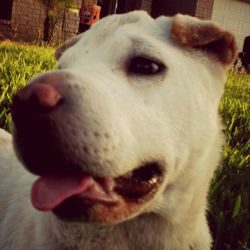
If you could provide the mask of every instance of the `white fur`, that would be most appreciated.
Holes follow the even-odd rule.
[[[142,12],[134,12],[126,15],[116,15],[103,19],[84,35],[78,43],[64,52],[58,63],[62,69],[75,77],[74,82],[83,98],[79,102],[79,110],[83,110],[90,117],[86,122],[85,126],[90,134],[99,131],[110,135],[108,140],[91,138],[86,141],[88,148],[98,150],[98,155],[88,158],[89,162],[96,160],[103,163],[103,168],[90,168],[86,170],[101,176],[117,176],[126,173],[142,162],[155,158],[161,159],[165,164],[166,178],[155,196],[138,213],[121,223],[113,225],[103,225],[87,223],[67,223],[59,220],[51,213],[38,212],[31,206],[29,194],[34,177],[23,168],[15,156],[11,143],[11,137],[1,129],[0,138],[0,250],[7,250],[60,250],[64,249],[105,250],[208,250],[212,244],[206,218],[206,199],[210,180],[219,160],[223,138],[217,110],[222,93],[226,70],[224,65],[202,52],[178,45],[170,36],[172,18],[162,17],[155,21]],[[153,76],[140,76],[126,73],[125,64],[129,56],[141,54],[158,59],[166,65],[167,69],[165,73]],[[79,161],[81,161],[81,150],[66,140],[74,135],[69,133],[65,141],[68,147],[79,151]],[[102,149],[112,147],[108,154]],[[66,127],[71,125],[61,123]]]

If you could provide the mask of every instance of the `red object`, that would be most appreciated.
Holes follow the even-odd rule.
[[[93,25],[95,23],[100,19],[100,15],[101,7],[97,5],[83,4],[80,10],[80,23],[83,24]]]

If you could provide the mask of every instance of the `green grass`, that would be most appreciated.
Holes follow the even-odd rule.
[[[211,227],[214,234],[214,249],[219,250],[223,249],[236,250],[250,249],[250,75],[229,72],[225,93],[220,105],[220,109],[225,125],[225,133],[227,137],[227,142],[223,152],[223,160],[220,167],[217,171],[216,176],[213,181],[210,193],[210,208],[209,215]]]
[[[221,102],[220,109],[225,125],[225,133],[227,137],[227,142],[223,152],[223,159],[214,179],[209,196],[210,204],[210,208],[208,212],[210,226],[213,232],[214,244],[213,250],[237,250],[250,249],[250,75],[242,74],[235,72],[229,72],[224,96]],[[0,127],[10,130],[11,122],[9,107],[10,102],[14,93],[22,86],[34,76],[43,71],[51,70],[55,65],[55,61],[53,58],[53,49],[17,44],[12,44],[0,43],[0,113]]]
[[[0,127],[1,127],[9,131],[11,122],[11,118],[9,114],[9,104],[14,94],[19,88],[23,86],[38,73],[52,69],[55,65],[55,61],[53,57],[54,50],[51,48],[40,47],[34,46],[28,46],[24,44],[6,43],[2,42],[0,45],[0,111]]]

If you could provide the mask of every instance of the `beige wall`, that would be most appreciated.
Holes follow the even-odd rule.
[[[214,4],[213,8],[212,19],[213,20],[219,23],[233,32],[236,36],[237,42],[238,42],[238,46],[240,51],[242,50],[243,42],[245,37],[250,35],[250,3],[245,2],[237,0],[214,0]]]

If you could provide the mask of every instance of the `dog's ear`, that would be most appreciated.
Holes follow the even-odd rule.
[[[178,14],[173,17],[172,25],[170,33],[173,38],[178,42],[183,45],[202,49],[206,51],[215,55],[221,63],[227,65],[231,63],[235,60],[237,52],[235,37],[229,32],[223,29],[216,24],[210,21],[201,20],[197,18],[188,16],[186,15]]]
[[[57,48],[55,52],[55,58],[58,60],[64,52],[66,50],[74,45],[79,41],[82,36],[82,34],[81,34],[79,35],[78,35],[68,40]]]

